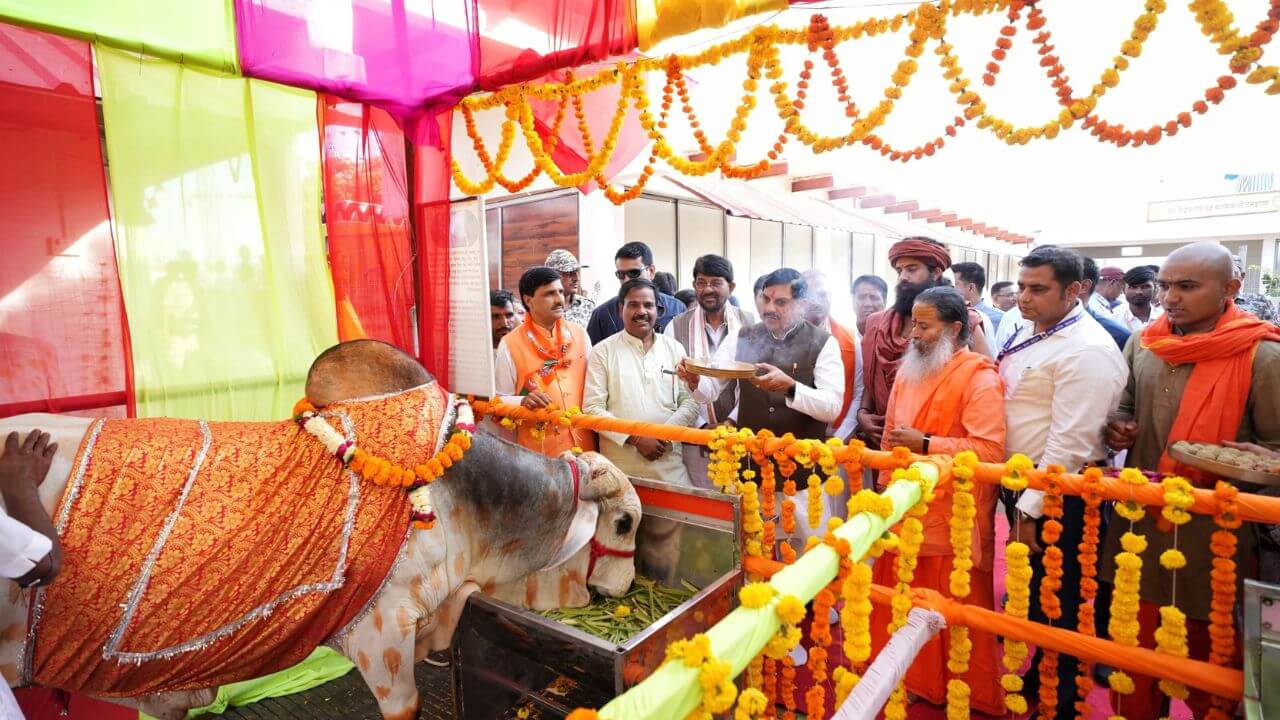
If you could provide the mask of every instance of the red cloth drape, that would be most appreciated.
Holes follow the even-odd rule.
[[[80,411],[96,415],[124,416],[128,404],[123,308],[109,222],[105,180],[93,88],[90,44],[0,23],[0,158],[0,238],[4,251],[0,267],[0,416],[39,411]]]
[[[330,265],[333,276],[340,340],[364,337],[379,339],[413,352],[412,308],[414,301],[413,255],[410,241],[405,142],[403,133],[388,112],[362,103],[349,102],[332,96],[320,95],[318,101],[323,148],[325,217]]]
[[[554,70],[584,65],[635,50],[637,42],[634,10],[631,0],[549,0],[541,2],[528,2],[524,0],[477,0],[479,44],[479,86],[486,90],[535,79]]]
[[[585,95],[582,100],[583,112],[593,140],[593,148],[597,151],[607,134],[617,110],[621,88],[616,82]],[[605,179],[611,179],[621,171],[647,147],[650,138],[639,121],[638,111],[629,104],[614,151],[603,172]],[[558,137],[551,154],[558,167],[565,173],[575,173],[587,168],[589,158],[571,106],[567,106]],[[532,107],[536,127],[545,144],[550,137],[559,109],[558,103],[546,101],[532,101]],[[598,63],[575,69],[577,77],[589,77],[606,68],[608,64]],[[543,77],[546,82],[564,82],[568,76],[568,70],[557,70]],[[586,195],[597,188],[596,181],[589,181],[578,187]]]
[[[416,235],[414,239],[417,263],[418,301],[416,318],[418,325],[418,358],[446,389],[451,387],[449,373],[450,221],[451,157],[449,140],[452,126],[452,105],[436,112],[432,122],[424,123],[432,131],[423,142],[414,144],[413,203]]]

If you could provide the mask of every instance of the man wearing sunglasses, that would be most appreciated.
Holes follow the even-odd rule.
[[[622,246],[615,254],[615,277],[622,283],[637,279],[653,280],[655,272],[652,250],[644,242],[631,242]],[[587,331],[593,345],[597,345],[605,339],[623,330],[624,324],[621,315],[621,304],[616,298],[605,302],[595,309],[587,326]],[[686,306],[673,296],[658,292],[658,303],[659,319],[655,328],[660,334],[672,319],[686,310]]]

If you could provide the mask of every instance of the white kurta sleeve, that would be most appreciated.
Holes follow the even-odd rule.
[[[838,416],[842,404],[844,384],[844,368],[839,349],[838,341],[833,337],[828,337],[819,354],[814,369],[815,388],[800,383],[796,383],[794,397],[786,401],[787,406],[822,422],[829,423]]]
[[[32,570],[52,549],[52,543],[49,538],[3,512],[0,512],[0,576],[13,579],[23,576]]]
[[[611,361],[609,351],[612,347],[603,343],[593,350],[589,356],[584,388],[582,411],[586,414],[604,417],[616,417],[609,409],[611,373],[618,370]],[[629,435],[608,431],[597,431],[600,436],[608,438],[619,445],[624,445]]]
[[[693,395],[696,401],[700,403],[713,403],[723,391],[727,382],[722,379],[704,377],[700,378],[699,383]],[[713,355],[712,364],[720,366],[726,366],[735,360],[738,337],[738,332],[732,332],[727,334]]]

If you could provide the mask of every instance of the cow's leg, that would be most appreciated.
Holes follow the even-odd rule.
[[[362,621],[341,641],[341,651],[355,663],[366,683],[375,696],[382,714],[386,720],[416,720],[419,712],[420,700],[413,673],[416,628],[419,615],[411,604],[402,599],[398,601],[379,600]]]

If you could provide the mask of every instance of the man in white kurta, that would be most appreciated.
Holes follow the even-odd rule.
[[[619,293],[624,331],[610,336],[593,348],[588,364],[582,409],[586,414],[681,426],[692,426],[698,418],[699,406],[687,386],[675,376],[676,367],[686,354],[682,345],[672,337],[656,333],[655,327],[659,317],[656,289],[649,280],[638,279],[625,282]],[[691,482],[684,463],[680,444],[640,436],[600,431],[600,452],[628,475],[688,486]]]

